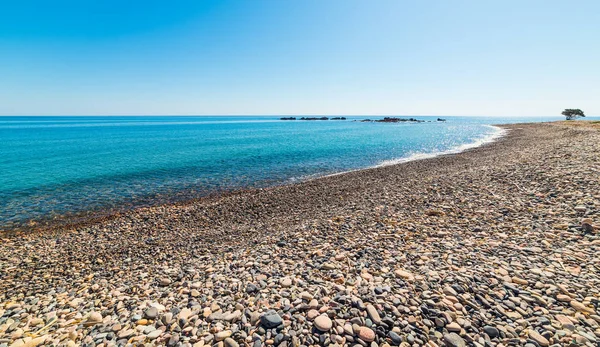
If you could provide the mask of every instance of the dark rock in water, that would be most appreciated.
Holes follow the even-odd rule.
[[[419,120],[411,117],[412,118],[406,118],[388,117],[384,117],[383,119],[379,120],[375,120],[375,122],[391,123],[406,122],[424,122],[423,120]]]
[[[447,120],[442,118],[437,118],[437,121],[440,122],[444,122]]]
[[[296,117],[281,117],[280,120],[296,120]]]
[[[332,118],[330,119],[332,120],[346,120],[346,117],[334,117]]]
[[[300,120],[329,120],[329,118],[327,117],[304,117],[300,118]]]
[[[261,325],[267,329],[271,329],[276,327],[282,324],[283,322],[282,318],[274,311],[269,311],[260,317]]]

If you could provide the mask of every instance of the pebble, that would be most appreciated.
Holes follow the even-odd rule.
[[[277,327],[283,323],[282,318],[274,311],[270,311],[263,315],[260,319],[263,326],[268,329]]]
[[[373,305],[370,304],[366,306],[366,309],[369,317],[372,321],[374,323],[378,325],[381,323],[381,319],[376,309]]]
[[[529,330],[528,334],[529,338],[530,338],[543,347],[549,346],[549,341],[535,330]]]
[[[317,329],[323,332],[329,331],[332,327],[332,322],[330,318],[325,315],[320,315],[314,319],[314,324]]]
[[[446,346],[451,347],[465,347],[466,343],[458,334],[454,333],[444,334],[443,338],[446,345]]]
[[[484,325],[483,330],[490,338],[495,338],[499,336],[499,331],[497,328],[490,326],[485,326]]]
[[[374,341],[376,336],[374,331],[371,329],[367,327],[363,326],[362,328],[361,326],[358,332],[358,337],[362,340],[366,342],[370,342]]]

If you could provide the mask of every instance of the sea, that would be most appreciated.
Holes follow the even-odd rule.
[[[438,121],[438,116],[413,117],[424,122],[381,123],[360,121],[366,119],[383,119],[375,116],[346,116],[344,120],[299,120],[282,120],[277,116],[0,116],[0,230],[25,228],[139,207],[185,200],[247,188],[259,188],[292,183],[327,175],[459,152],[494,140],[503,135],[503,131],[492,124],[550,121],[562,119],[558,117],[512,118],[472,117],[441,117],[446,121]]]

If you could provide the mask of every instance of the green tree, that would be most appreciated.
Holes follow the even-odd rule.
[[[580,109],[565,109],[562,113],[566,118],[566,120],[571,120],[575,119],[579,117],[585,117],[584,112]]]

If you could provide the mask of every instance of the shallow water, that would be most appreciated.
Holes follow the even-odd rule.
[[[211,193],[247,187],[262,187],[368,167],[389,164],[463,150],[488,141],[500,132],[489,124],[560,119],[556,117],[534,118],[487,118],[445,117],[447,122],[436,122],[437,117],[415,117],[430,122],[420,123],[368,123],[353,121],[366,118],[377,119],[382,117],[349,117],[344,121],[282,121],[275,117],[0,117],[0,228],[15,227],[32,220],[46,220],[80,212],[124,208],[196,197]]]

